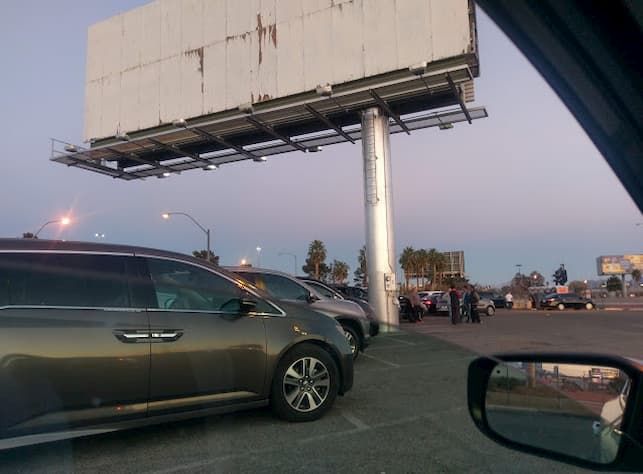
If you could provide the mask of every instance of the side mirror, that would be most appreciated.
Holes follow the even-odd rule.
[[[256,310],[257,305],[257,301],[247,298],[240,298],[239,303],[240,307],[239,311],[242,313],[248,313],[253,311]]]
[[[643,389],[643,365],[639,362],[617,357],[593,355],[558,354],[502,354],[490,358],[484,357],[473,360],[468,369],[468,404],[471,417],[478,428],[491,439],[510,448],[591,469],[618,471],[643,470]]]
[[[320,298],[315,295],[314,294],[309,292],[307,296],[306,301],[310,304],[320,300]]]

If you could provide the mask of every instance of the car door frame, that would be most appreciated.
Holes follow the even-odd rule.
[[[160,308],[156,296],[156,291],[147,262],[148,258],[175,262],[203,270],[219,278],[223,278],[239,288],[239,298],[245,292],[255,298],[264,299],[243,288],[237,282],[223,274],[217,272],[205,265],[182,258],[145,253],[139,253],[137,256],[141,270],[146,276],[147,311],[149,315],[150,329],[152,336],[158,333],[162,337],[154,338],[151,344],[149,410],[150,416],[174,414],[195,410],[215,410],[226,405],[253,404],[263,404],[268,392],[267,373],[268,364],[266,331],[264,319],[268,316],[284,316],[283,311],[270,304],[275,310],[275,314],[265,314],[251,311],[247,313],[200,310],[191,310]],[[154,365],[160,356],[167,358],[172,349],[161,346],[166,342],[179,346],[187,343],[187,338],[191,337],[190,324],[203,324],[208,315],[217,319],[211,319],[211,327],[221,327],[225,324],[238,321],[242,324],[261,325],[262,348],[259,358],[263,361],[260,369],[262,380],[256,386],[257,390],[233,390],[229,388],[222,390],[190,394],[188,390],[178,397],[179,388],[165,387],[163,395],[154,393],[157,387],[155,379],[156,370]],[[186,318],[181,327],[165,327],[165,322],[180,322],[184,314]],[[172,339],[169,329],[176,333],[176,339],[164,341],[163,334]],[[199,387],[200,374],[193,374],[197,379],[193,383]],[[193,371],[202,369],[204,367],[192,367]],[[169,392],[175,392],[173,396],[167,396]],[[159,326],[156,321],[164,321]]]

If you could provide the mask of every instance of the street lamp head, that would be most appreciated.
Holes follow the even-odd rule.
[[[62,225],[66,225],[70,224],[71,220],[69,217],[63,217],[60,221],[60,222]]]
[[[170,218],[170,214],[166,212],[162,214],[162,218],[166,220]]]
[[[247,262],[246,259],[242,259],[241,261],[241,265],[244,266],[245,266]]]
[[[257,245],[256,250],[257,252],[261,252],[262,248],[258,246]]]

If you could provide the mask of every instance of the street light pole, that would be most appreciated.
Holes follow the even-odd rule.
[[[294,261],[294,270],[293,275],[296,275],[298,266],[297,265],[297,257],[295,254],[287,252],[279,252],[278,255],[280,256],[287,255],[293,257]]]
[[[211,262],[210,237],[210,229],[203,226],[193,217],[189,214],[184,212],[166,212],[162,214],[163,218],[167,220],[169,219],[171,215],[182,215],[188,218],[200,229],[206,234],[206,261]]]
[[[41,227],[33,234],[33,238],[37,238],[37,237],[42,230],[47,226],[54,223],[59,223],[64,226],[70,223],[70,219],[68,217],[64,217],[64,218],[52,220],[48,221],[41,225]]]

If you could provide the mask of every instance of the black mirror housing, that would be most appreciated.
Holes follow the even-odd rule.
[[[243,313],[248,313],[253,311],[256,310],[257,305],[257,301],[247,298],[240,298],[239,302],[240,306],[240,312]]]
[[[468,371],[468,404],[470,415],[479,430],[496,442],[512,449],[598,471],[643,472],[643,363],[625,358],[592,354],[546,353],[516,353],[481,357],[471,362]],[[608,415],[615,412],[619,407],[618,416]]]

